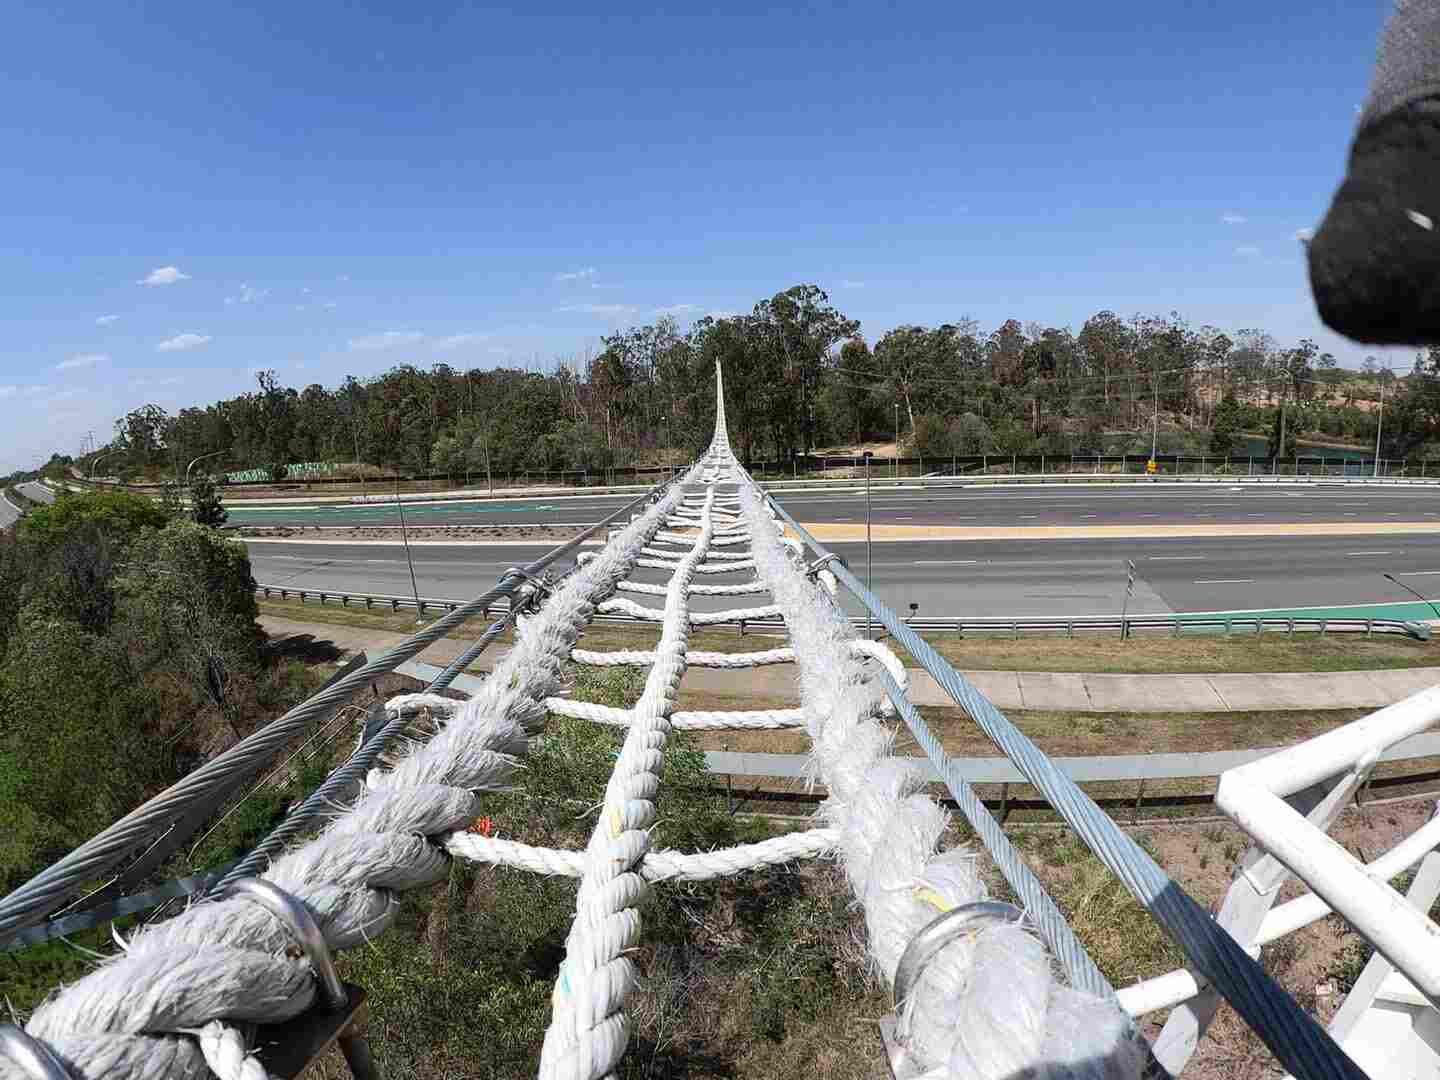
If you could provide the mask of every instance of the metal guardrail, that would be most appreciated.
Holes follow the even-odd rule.
[[[917,616],[904,621],[915,630],[930,633],[1021,636],[1027,634],[1074,637],[1089,634],[1111,633],[1126,636],[1168,634],[1175,637],[1191,634],[1256,635],[1264,633],[1316,633],[1320,636],[1335,633],[1362,633],[1366,636],[1399,635],[1422,641],[1431,639],[1431,627],[1425,622],[1381,618],[1280,616],[1198,613],[1177,613],[1168,615],[1052,617],[971,617]],[[267,598],[324,604],[337,602],[343,607],[388,608],[392,611],[416,609],[421,616],[428,610],[451,612],[463,604],[460,600],[360,593],[257,584],[255,592]],[[717,625],[738,625],[739,633],[779,631],[785,627],[780,618],[741,619]],[[596,614],[594,622],[635,625],[642,621],[627,615]],[[508,600],[501,599],[492,604],[492,610],[505,611]],[[865,618],[852,615],[852,624],[864,627]]]

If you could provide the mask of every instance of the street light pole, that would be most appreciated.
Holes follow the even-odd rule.
[[[870,464],[873,452],[867,450],[862,453],[865,464],[866,516],[866,587],[873,595],[873,552],[871,534],[871,503]],[[867,604],[866,638],[873,641],[872,615]]]
[[[1155,463],[1158,447],[1158,384],[1152,370],[1152,393],[1153,397],[1152,418],[1152,451],[1150,457],[1150,462]]]
[[[1393,575],[1387,572],[1383,572],[1382,576],[1413,595],[1423,602],[1427,604],[1435,615],[1437,620],[1440,620],[1440,610],[1436,609],[1434,602],[1406,584],[1401,582]]]
[[[898,463],[900,454],[899,415],[899,406],[898,400],[894,403],[895,419],[895,453],[893,465],[893,477],[898,479]]]
[[[399,486],[398,470],[395,477],[395,492],[396,504],[402,530],[402,540],[406,553],[408,569],[412,584],[412,593],[415,599],[417,615],[417,625],[423,622],[418,594],[411,550],[408,541],[408,532],[406,526]]]
[[[227,452],[222,450],[198,456],[188,463],[185,473],[185,484],[188,489],[190,481],[190,476],[191,470],[195,464],[208,458],[222,455]]]
[[[1380,381],[1380,393],[1375,452],[1375,457],[1373,469],[1373,477],[1378,479],[1381,439],[1381,434],[1383,427],[1384,389],[1385,384],[1383,378]]]
[[[100,461],[109,456],[124,452],[124,447],[99,454],[92,462],[89,478],[93,482],[95,473],[96,467]]]

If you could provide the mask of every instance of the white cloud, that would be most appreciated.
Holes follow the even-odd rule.
[[[1236,256],[1249,257],[1254,257],[1261,254],[1260,248],[1252,245],[1243,245],[1236,248],[1234,252]]]
[[[865,286],[865,282],[852,279],[841,279],[838,284],[840,288],[847,289],[863,289]]]
[[[5,398],[13,396],[17,393],[18,389],[15,385],[0,385],[0,398]]]
[[[211,336],[192,333],[182,333],[170,339],[163,341],[157,345],[157,350],[162,352],[185,351],[204,346],[212,340]]]
[[[1248,220],[1246,217],[1236,213],[1230,212],[1221,215],[1221,221],[1226,224],[1233,225],[1245,224]]]
[[[227,305],[236,304],[246,304],[263,300],[269,293],[269,289],[258,289],[246,283],[242,283],[238,294],[233,297],[228,297],[224,300]]]
[[[416,331],[387,331],[349,340],[348,348],[355,351],[377,351],[419,344],[424,338],[424,333]]]
[[[717,320],[721,320],[734,318],[738,316],[738,312],[723,310],[713,310],[706,313],[706,317]]]
[[[440,339],[435,343],[437,348],[444,350],[456,349],[476,345],[489,339],[494,335],[478,332],[470,332],[456,334]]]
[[[689,303],[680,303],[657,308],[652,313],[657,316],[685,316],[701,310],[701,305]]]
[[[321,307],[326,310],[333,310],[338,307],[338,303],[334,301],[329,301],[322,304]]]
[[[176,266],[166,266],[151,271],[149,275],[137,282],[142,285],[153,286],[169,285],[189,279],[189,275],[183,273]]]
[[[1310,241],[1314,235],[1314,229],[1310,227],[1304,227],[1296,230],[1294,235],[1297,240],[1304,242]]]
[[[556,273],[553,280],[558,283],[568,282],[585,281],[593,279],[599,273],[595,267],[587,267],[576,271]]]
[[[98,317],[95,321],[98,326],[108,326],[118,321],[120,317],[119,315],[105,315]]]
[[[22,392],[25,396],[32,397],[46,394],[53,388],[47,384],[34,385],[26,386]]]
[[[633,306],[618,304],[598,304],[589,303],[585,304],[569,305],[558,308],[558,312],[579,313],[606,316],[618,316],[635,314],[639,309]]]
[[[107,354],[98,353],[96,354],[78,354],[57,364],[56,370],[68,370],[84,368],[93,366],[97,363],[107,362],[110,358]]]

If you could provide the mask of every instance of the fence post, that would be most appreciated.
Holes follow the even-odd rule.
[[[398,613],[398,601],[392,598],[390,602],[392,609],[392,613]]]
[[[1322,639],[1325,635],[1328,623],[1328,620],[1322,618],[1320,622],[1319,635]]]
[[[1224,636],[1228,638],[1232,635],[1232,621],[1229,617],[1224,620]]]
[[[1295,620],[1292,616],[1288,621],[1287,638],[1293,639],[1295,628]]]
[[[1366,632],[1367,638],[1373,637],[1374,619],[1366,619]]]

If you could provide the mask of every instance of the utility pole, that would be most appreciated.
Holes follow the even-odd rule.
[[[1373,477],[1378,478],[1380,456],[1381,436],[1383,424],[1384,390],[1385,385],[1383,377],[1380,381],[1380,393],[1375,452],[1375,459],[1373,469]]]

